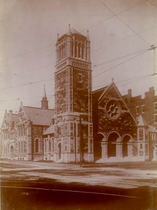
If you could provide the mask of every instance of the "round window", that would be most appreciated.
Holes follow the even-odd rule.
[[[119,117],[120,113],[120,107],[117,101],[113,99],[112,99],[108,101],[106,105],[106,111],[109,118],[113,119],[117,119]]]

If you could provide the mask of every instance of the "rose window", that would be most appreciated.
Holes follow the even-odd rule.
[[[120,113],[120,108],[118,102],[115,100],[112,100],[108,101],[108,102],[106,106],[106,111],[108,116],[112,119],[117,119],[119,117]]]

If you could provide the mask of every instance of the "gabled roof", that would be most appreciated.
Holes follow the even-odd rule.
[[[115,91],[114,91],[116,94],[116,98],[119,98],[122,102],[123,100],[123,103],[126,108],[130,114],[136,124],[137,124],[137,121],[136,120],[127,106],[124,101],[121,95],[121,94],[113,81],[112,79],[112,83],[109,85],[105,87],[94,91],[92,95],[93,96],[92,103],[93,101],[93,105],[94,107],[95,103],[100,103],[104,96],[110,97],[111,96],[107,94],[112,90],[110,89],[114,88]]]
[[[108,86],[104,87],[103,87],[92,92],[92,99],[93,105],[97,102],[99,98],[102,94],[108,87]]]
[[[6,122],[7,123],[9,123],[9,112],[8,114],[7,109],[5,112],[1,126],[4,126],[2,125]],[[18,117],[18,114],[12,113],[12,122],[15,122]]]
[[[147,125],[142,115],[141,114],[138,118],[138,126],[145,126],[143,127],[147,126]]]
[[[23,106],[23,108],[26,114],[28,119],[29,119],[34,123],[32,124],[39,125],[48,125],[46,126],[50,125],[52,119],[54,114],[54,109],[44,109],[35,107]]]
[[[12,114],[12,118],[13,122],[17,120],[18,116],[18,114]]]
[[[45,131],[43,135],[53,134],[54,132],[54,124],[53,126],[51,122],[50,128],[49,126],[46,131]]]
[[[100,101],[103,99],[103,95],[104,96],[112,89],[110,88],[114,88],[117,94],[118,98],[121,98],[119,99],[123,100],[121,95],[119,91],[114,82],[111,83],[111,84],[106,87],[102,93],[99,98],[99,102]]]

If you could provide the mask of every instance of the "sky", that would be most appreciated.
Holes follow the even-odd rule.
[[[55,45],[57,38],[57,34],[62,35],[68,31],[68,25],[75,29],[86,36],[88,29],[91,43],[91,51],[92,73],[93,77],[92,82],[93,90],[97,89],[110,84],[113,78],[115,83],[122,94],[127,94],[128,89],[132,89],[133,96],[138,95],[144,96],[144,92],[148,91],[153,85],[157,94],[157,76],[152,74],[157,73],[157,48],[153,49],[152,45],[157,46],[157,0],[62,0],[1,0],[0,17],[0,46],[1,50],[0,55],[0,122],[2,122],[5,110],[12,110],[17,113],[22,100],[23,105],[40,107],[45,83],[50,108],[54,108],[54,76],[56,60],[55,51]]]

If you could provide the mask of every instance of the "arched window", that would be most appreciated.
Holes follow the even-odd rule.
[[[51,140],[49,140],[49,152],[51,152]]]
[[[39,151],[39,139],[36,139],[35,142],[35,152],[38,153]]]
[[[51,138],[51,151],[54,152],[54,140],[55,139]]]

